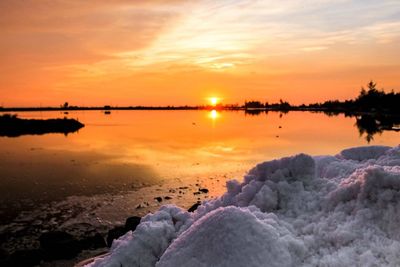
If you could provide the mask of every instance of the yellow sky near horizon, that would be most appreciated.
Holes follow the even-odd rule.
[[[215,1],[206,0],[190,1],[177,0],[169,1],[120,0],[116,1],[95,0],[91,1],[33,0],[0,1],[0,106],[23,106],[58,105],[66,101],[73,105],[160,105],[205,104],[210,96],[220,97],[224,103],[241,103],[245,100],[254,99],[273,102],[281,98],[295,104],[322,101],[330,99],[347,99],[357,95],[361,86],[373,79],[378,82],[378,86],[399,91],[400,55],[400,2],[393,0],[378,1],[368,0],[329,0],[277,1],[267,0],[249,1],[237,0]]]

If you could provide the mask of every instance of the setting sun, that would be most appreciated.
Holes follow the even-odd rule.
[[[220,99],[216,97],[213,97],[209,98],[209,101],[212,106],[216,106],[220,101]]]

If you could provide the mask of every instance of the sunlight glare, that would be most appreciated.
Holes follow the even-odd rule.
[[[215,110],[211,110],[209,114],[209,117],[213,120],[215,120],[219,117],[219,113]]]
[[[209,98],[209,101],[212,106],[215,106],[219,103],[220,99],[216,97],[213,97]]]

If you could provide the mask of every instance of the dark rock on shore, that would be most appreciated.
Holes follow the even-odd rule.
[[[125,230],[125,226],[117,226],[112,229],[109,230],[107,236],[107,246],[110,247],[111,247],[112,243],[114,239],[117,239],[122,236],[128,231]]]
[[[126,232],[129,231],[135,231],[136,227],[140,224],[141,219],[142,218],[137,216],[134,216],[127,218],[125,224],[125,228]]]
[[[193,193],[194,195],[198,195],[203,193],[206,194],[210,191],[206,188],[199,188],[198,191]]]
[[[201,204],[201,203],[199,200],[198,202],[191,206],[188,210],[188,212],[194,212],[196,209],[197,211],[197,209]]]
[[[124,226],[117,226],[112,229],[111,228],[108,232],[107,239],[107,247],[111,247],[113,240],[118,238],[125,234],[129,231],[135,231],[136,227],[140,224],[141,217],[136,216],[132,216],[132,217],[127,218]]]
[[[51,232],[48,232],[41,235],[39,239],[40,243],[40,247],[44,254],[44,259],[48,260],[65,259],[69,259],[73,258],[78,255],[81,250],[80,242],[71,235],[65,232],[59,231],[55,231]]]

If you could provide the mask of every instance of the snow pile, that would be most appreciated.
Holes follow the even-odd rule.
[[[155,213],[144,217],[134,233],[130,232],[113,243],[110,256],[93,262],[91,266],[268,266],[400,266],[400,151],[400,147],[375,147],[371,146],[344,150],[337,156],[326,156],[312,157],[303,154],[259,164],[244,177],[244,182],[233,181],[227,182],[227,192],[219,198],[203,203],[195,213],[190,213],[173,206],[165,206]]]

